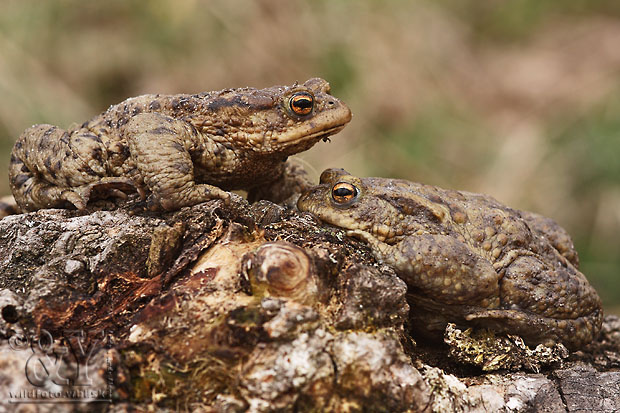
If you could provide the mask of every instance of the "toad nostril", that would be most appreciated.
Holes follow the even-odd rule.
[[[329,101],[328,102],[329,105],[334,105],[335,103],[335,101],[331,100]]]

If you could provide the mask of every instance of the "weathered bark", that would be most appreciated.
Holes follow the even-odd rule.
[[[372,412],[439,411],[620,411],[620,319],[607,316],[600,338],[583,351],[566,356],[561,352],[539,357],[504,337],[491,361],[519,354],[501,367],[514,369],[485,372],[479,367],[463,364],[470,357],[457,354],[455,344],[415,342],[409,330],[409,305],[405,285],[389,267],[376,265],[365,244],[345,237],[343,231],[319,225],[313,218],[265,201],[250,205],[238,196],[227,206],[217,200],[165,214],[130,213],[126,210],[97,211],[84,215],[76,211],[48,210],[6,217],[0,221],[0,381],[4,394],[0,401],[0,411],[36,407],[41,411],[117,411],[140,410],[253,412],[358,411]],[[469,333],[456,333],[446,342],[469,343]],[[79,394],[54,393],[78,389],[94,392]]]

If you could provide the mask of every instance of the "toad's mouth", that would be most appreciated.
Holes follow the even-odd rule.
[[[317,141],[322,139],[325,140],[330,136],[338,133],[344,128],[346,124],[342,124],[327,130],[324,130],[307,136],[308,139],[316,139]]]
[[[330,136],[339,133],[346,126],[346,122],[327,129],[322,129],[313,133],[305,134],[301,134],[297,136],[278,136],[277,143],[282,144],[292,145],[301,142],[301,141],[316,142],[322,139],[325,140]]]

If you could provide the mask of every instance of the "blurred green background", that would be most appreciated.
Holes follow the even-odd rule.
[[[582,261],[582,269],[601,294],[608,312],[620,313],[620,2],[583,0],[459,0],[395,1],[347,0],[212,0],[106,0],[0,0],[0,171],[0,195],[9,194],[6,173],[10,150],[16,137],[32,123],[51,123],[64,127],[81,122],[128,97],[145,93],[196,92],[243,86],[265,87],[320,76],[331,82],[333,94],[349,103],[355,118],[341,134],[301,155],[316,178],[325,167],[343,167],[355,174],[405,178],[436,185],[490,194],[508,205],[553,217],[572,233]]]

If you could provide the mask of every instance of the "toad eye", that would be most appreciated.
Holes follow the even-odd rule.
[[[289,102],[290,108],[296,115],[303,116],[309,114],[312,110],[314,102],[314,97],[310,93],[306,92],[298,92],[291,97]]]
[[[335,202],[339,204],[344,204],[354,199],[358,194],[358,189],[353,185],[349,183],[345,182],[340,182],[335,184],[332,188],[332,197]]]

